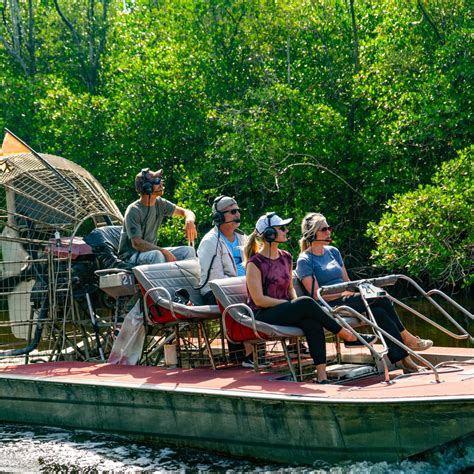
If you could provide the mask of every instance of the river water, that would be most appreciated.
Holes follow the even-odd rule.
[[[136,443],[121,437],[80,430],[68,430],[46,427],[37,427],[0,424],[0,472],[88,473],[103,472],[183,472],[196,473],[217,472],[236,473],[240,472],[281,473],[328,473],[335,474],[364,473],[373,474],[396,473],[437,473],[441,474],[460,473],[472,473],[474,469],[474,437],[463,441],[453,443],[441,449],[422,455],[415,459],[394,463],[345,462],[332,465],[318,461],[312,466],[297,467],[273,464],[259,464],[241,460],[228,458],[201,451],[185,449],[178,449],[169,446],[157,447]]]

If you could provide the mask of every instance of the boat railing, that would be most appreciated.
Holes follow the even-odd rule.
[[[324,286],[318,289],[318,299],[337,319],[342,325],[353,333],[369,350],[376,359],[382,362],[384,368],[385,382],[389,382],[388,368],[384,356],[389,352],[384,338],[387,338],[432,370],[435,376],[436,382],[440,382],[437,370],[431,363],[404,344],[396,339],[378,326],[373,315],[367,300],[373,298],[386,297],[391,301],[455,339],[469,339],[474,342],[473,336],[464,328],[442,307],[431,296],[438,295],[471,319],[474,319],[472,314],[444,293],[436,289],[426,292],[412,279],[404,275],[391,275],[382,277],[347,282],[329,286]],[[424,297],[447,319],[457,328],[460,334],[456,334],[414,309],[389,294],[383,287],[395,285],[398,280],[405,280],[410,284]],[[378,351],[363,341],[355,331],[345,322],[340,313],[351,314],[359,319],[368,326],[372,327],[382,343],[383,349]],[[323,295],[337,294],[345,291],[354,291],[359,293],[366,309],[367,317],[346,305],[339,306],[335,309],[324,300]]]
[[[410,277],[403,275],[389,275],[389,276],[346,282],[339,284],[328,286],[324,286],[318,289],[318,298],[323,305],[330,309],[332,309],[321,296],[340,293],[344,291],[353,291],[360,292],[364,301],[371,298],[384,296],[390,299],[390,300],[451,337],[458,340],[468,339],[474,344],[474,337],[460,324],[439,304],[431,296],[437,294],[469,318],[474,321],[474,315],[457,303],[447,295],[439,290],[434,289],[427,292]],[[431,319],[427,316],[412,308],[383,290],[381,289],[386,286],[391,286],[401,279],[406,281],[411,285],[424,297],[449,321],[457,328],[460,334],[456,334]],[[375,293],[368,295],[364,288]],[[375,286],[375,289],[370,288]]]
[[[363,344],[367,347],[373,356],[383,364],[385,382],[390,384],[389,370],[384,356],[388,351],[387,345],[384,338],[388,338],[392,342],[400,347],[413,357],[431,369],[434,374],[436,382],[440,383],[438,371],[437,371],[436,367],[423,357],[395,338],[387,332],[378,326],[376,322],[372,320],[367,317],[348,306],[341,305],[335,310],[333,310],[333,315],[335,316],[339,323],[352,332],[359,340]],[[361,320],[365,324],[372,327],[379,337],[383,345],[383,351],[378,351],[372,346],[366,343],[360,336],[360,335],[351,328],[338,313],[341,312],[349,312],[354,316]]]
[[[426,322],[453,338],[459,340],[469,339],[474,345],[474,336],[469,333],[467,329],[464,328],[440,305],[430,296],[435,294],[441,297],[446,301],[472,320],[474,320],[474,315],[460,305],[447,295],[440,290],[434,289],[427,292],[412,279],[404,275],[398,275],[399,278],[408,282],[440,312],[444,316],[459,330],[461,334],[456,334],[441,325],[390,295],[388,294],[389,299]]]

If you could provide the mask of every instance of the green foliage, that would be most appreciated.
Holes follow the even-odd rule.
[[[292,252],[297,253],[297,224],[307,211],[322,211],[336,228],[335,238],[349,267],[366,265],[374,243],[366,236],[367,223],[381,218],[385,205],[395,194],[406,193],[430,181],[433,168],[455,157],[457,151],[472,144],[472,107],[473,101],[472,32],[467,1],[423,2],[425,11],[415,2],[361,0],[355,3],[355,25],[347,2],[315,2],[260,0],[100,0],[58,1],[75,32],[63,21],[52,2],[33,0],[33,50],[20,43],[21,62],[0,41],[0,125],[9,128],[38,150],[57,154],[80,163],[100,180],[123,211],[135,197],[133,178],[142,167],[164,168],[167,198],[195,211],[201,236],[210,226],[210,204],[216,195],[224,193],[236,196],[243,211],[242,229],[250,231],[258,215],[270,210],[294,217]],[[162,244],[182,243],[183,223],[178,219],[169,219],[159,236]],[[11,24],[0,21],[0,35],[13,45]],[[28,31],[26,4],[21,4],[22,31]],[[0,7],[8,20],[11,1]]]
[[[462,283],[467,286],[473,282],[473,274],[474,225],[472,218],[474,207],[474,188],[473,184],[474,168],[474,145],[462,151],[455,159],[445,162],[434,176],[430,185],[420,186],[417,190],[401,195],[397,195],[388,204],[389,211],[384,214],[378,223],[373,222],[369,224],[368,234],[376,241],[377,249],[372,252],[372,257],[376,263],[392,271],[402,270],[412,275],[435,282],[452,286]]]

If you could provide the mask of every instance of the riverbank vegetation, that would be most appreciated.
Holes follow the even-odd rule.
[[[439,285],[467,285],[472,267],[472,159],[473,107],[472,26],[468,2],[461,0],[379,0],[285,1],[261,0],[9,0],[0,4],[0,125],[13,131],[39,151],[57,154],[81,164],[101,181],[122,210],[134,198],[133,177],[142,167],[164,167],[168,198],[196,211],[201,235],[210,227],[210,202],[222,192],[236,196],[243,211],[243,229],[249,231],[260,214],[271,209],[300,221],[306,211],[322,211],[335,228],[334,238],[357,277],[371,273],[375,263],[385,270],[401,271]],[[176,242],[177,231],[170,222],[161,235],[163,243]],[[298,227],[294,224],[292,250],[296,256]]]

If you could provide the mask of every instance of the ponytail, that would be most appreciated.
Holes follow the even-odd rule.
[[[243,252],[244,254],[244,266],[245,266],[250,258],[257,253],[260,248],[259,237],[256,230],[254,230],[247,240],[246,244],[245,244]]]
[[[299,240],[300,250],[301,253],[308,249],[311,245],[311,242],[304,237],[303,237]]]

